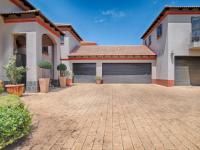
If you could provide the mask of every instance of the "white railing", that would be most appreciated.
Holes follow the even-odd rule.
[[[191,48],[200,48],[200,34],[199,36],[191,35]]]

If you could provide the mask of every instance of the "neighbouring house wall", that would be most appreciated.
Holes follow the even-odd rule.
[[[67,59],[69,54],[70,54],[70,53],[75,47],[80,46],[80,42],[69,32],[66,32],[66,34],[64,38],[64,43],[65,44],[61,45],[61,59]],[[67,66],[68,70],[72,71],[71,70],[71,67],[69,63],[69,61],[63,61],[63,63]]]
[[[58,81],[58,75],[57,66],[60,62],[60,37],[56,36],[53,34],[48,30],[42,26],[37,23],[34,22],[30,23],[19,23],[13,24],[15,23],[9,24],[1,24],[0,37],[2,36],[3,38],[1,42],[4,43],[0,46],[2,46],[0,50],[0,62],[1,66],[6,64],[8,61],[9,57],[13,55],[14,40],[13,35],[16,33],[22,33],[26,34],[26,40],[27,46],[26,44],[27,64],[27,69],[28,67],[27,76],[27,86],[30,91],[35,91],[37,90],[37,86],[38,78],[42,77],[42,75],[41,71],[38,67],[38,63],[42,58],[42,34],[46,34],[53,39],[55,44],[54,49],[54,80]],[[5,81],[9,80],[6,77],[5,73],[1,68],[0,71],[0,79],[1,79]]]
[[[169,15],[168,18],[168,30],[169,48],[169,54],[173,52],[174,56],[200,56],[200,49],[192,50],[190,49],[192,45],[192,30],[191,17],[194,16],[200,16],[200,15]],[[175,63],[174,58],[171,59],[169,56],[168,61],[169,70],[168,73],[169,79],[174,80],[175,78],[175,72],[174,74],[175,69],[175,67],[174,69]]]
[[[22,11],[22,9],[17,6],[9,0],[0,0],[0,12],[3,13],[17,11]]]
[[[157,29],[156,27],[146,39],[147,43],[148,46],[148,40],[150,35],[151,35],[152,42],[150,46],[149,44],[150,49],[151,49],[157,54],[157,58],[156,65],[154,65],[154,72],[156,72],[156,76],[155,74],[154,79],[161,80],[167,80],[169,79],[168,74],[168,59],[169,55],[168,48],[168,17],[167,17],[161,22],[163,30],[162,37],[161,36],[158,40],[157,37]]]

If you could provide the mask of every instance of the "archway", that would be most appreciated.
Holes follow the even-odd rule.
[[[44,70],[43,68],[42,72],[42,76],[45,77],[49,77],[51,80],[50,86],[56,86],[54,82],[54,73],[55,69],[54,71],[55,65],[54,67],[55,63],[54,64],[55,56],[55,47],[56,43],[49,35],[45,34],[43,34],[42,37],[42,60],[44,60],[50,62],[53,66],[51,70]]]

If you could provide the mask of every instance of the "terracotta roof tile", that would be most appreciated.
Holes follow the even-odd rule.
[[[108,55],[141,55],[150,55],[154,56],[157,55],[146,46],[144,45],[140,45],[120,46],[103,46],[93,45],[91,46],[81,46],[74,49],[70,54],[70,56],[95,56],[99,55],[103,56]]]

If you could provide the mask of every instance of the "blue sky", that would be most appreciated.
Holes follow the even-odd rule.
[[[29,0],[38,8],[51,20],[56,23],[65,23],[72,24],[76,30],[84,40],[97,42],[98,44],[107,45],[118,45],[137,44],[141,44],[141,36],[160,12],[165,5],[176,6],[174,5],[187,6],[200,5],[199,0]]]

